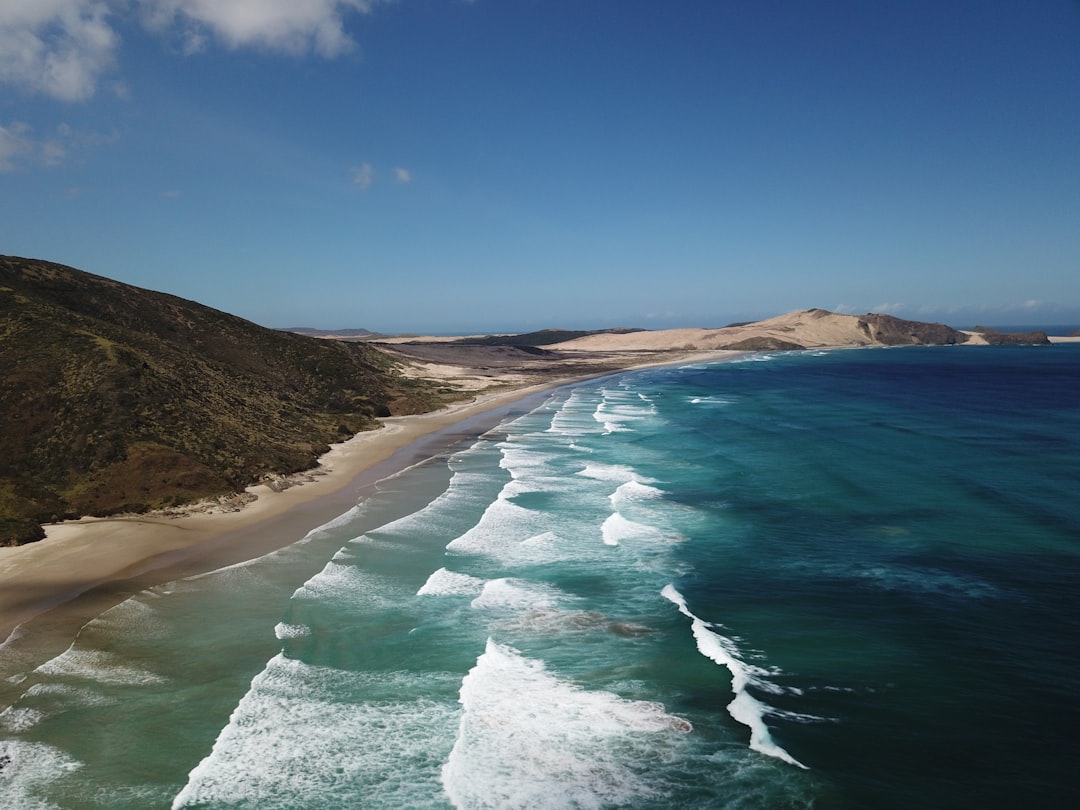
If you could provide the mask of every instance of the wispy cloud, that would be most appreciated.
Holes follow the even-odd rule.
[[[31,166],[42,166],[51,167],[61,165],[84,148],[108,142],[115,139],[117,135],[105,136],[94,133],[79,132],[63,122],[50,134],[39,137],[27,122],[17,121],[6,125],[0,124],[0,172],[8,172]]]
[[[231,48],[255,47],[270,51],[301,55],[312,53],[330,59],[352,50],[356,45],[344,28],[348,14],[369,14],[376,5],[393,0],[134,0],[0,0],[0,83],[70,102],[87,100],[95,94],[103,75],[114,68],[121,40],[114,23],[117,18],[131,14],[135,4],[144,27],[159,34],[180,37],[188,54],[204,50],[214,41]],[[118,95],[125,92],[122,82],[118,84]]]
[[[33,143],[29,135],[30,129],[28,125],[22,122],[14,122],[6,127],[0,124],[0,171],[6,172],[15,170],[33,149]]]
[[[374,179],[374,170],[371,164],[366,162],[361,165],[351,170],[352,184],[363,190],[369,189]]]
[[[404,184],[408,184],[412,182],[413,176],[410,170],[402,167],[396,167],[394,170],[395,179],[400,183]]]

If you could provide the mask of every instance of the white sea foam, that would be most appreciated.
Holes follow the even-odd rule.
[[[79,649],[72,645],[65,652],[46,662],[36,669],[37,673],[54,677],[72,678],[113,685],[139,685],[162,684],[167,682],[166,678],[151,671],[130,665],[117,655],[106,651],[87,649]]]
[[[604,388],[602,392],[602,399],[597,405],[593,414],[593,419],[604,427],[604,434],[617,432],[632,431],[635,423],[655,415],[655,406],[649,400],[644,400],[635,393]],[[642,403],[648,401],[648,407]]]
[[[802,768],[806,767],[773,741],[764,719],[766,715],[777,712],[750,694],[746,689],[750,685],[774,693],[783,692],[780,688],[766,680],[767,671],[743,661],[737,646],[733,640],[714,631],[713,625],[700,619],[690,611],[682,595],[670,584],[662,588],[662,595],[677,606],[680,612],[691,620],[691,628],[699,650],[703,655],[729,670],[732,677],[732,687],[735,697],[727,707],[730,714],[735,720],[747,726],[751,732],[750,745],[752,749]]]
[[[59,810],[59,806],[39,797],[43,789],[60,777],[78,771],[83,765],[58,748],[41,743],[18,740],[0,741],[0,796],[4,807],[20,810]]]
[[[301,542],[329,535],[334,530],[349,524],[362,513],[362,509],[359,505],[353,507],[342,514],[311,530],[303,537]]]
[[[486,649],[461,684],[460,699],[463,709],[457,738],[442,770],[441,781],[453,805],[459,808],[594,808],[632,805],[636,802],[662,799],[661,789],[646,777],[651,764],[664,757],[665,751],[691,728],[689,722],[666,713],[659,703],[625,700],[610,692],[587,691],[548,672],[542,662],[527,658],[489,639]]]
[[[632,481],[640,483],[654,483],[654,479],[639,475],[632,467],[624,465],[615,465],[596,463],[588,463],[585,468],[576,474],[580,476],[597,480],[615,482],[620,484]]]
[[[491,477],[489,472],[477,472],[469,469],[475,458],[484,454],[484,447],[475,447],[464,452],[458,462],[449,466],[456,467],[445,490],[424,507],[367,532],[367,536],[355,538],[353,542],[369,543],[386,540],[398,543],[403,542],[408,543],[410,538],[439,531],[444,525],[446,515],[488,500],[491,496],[486,494],[490,486]]]
[[[537,534],[543,529],[544,515],[512,503],[509,498],[521,493],[521,489],[512,483],[507,485],[496,499],[488,505],[480,519],[472,528],[450,542],[446,547],[448,551],[459,553],[484,554],[499,557],[515,553],[521,542]]]
[[[499,466],[509,472],[514,479],[534,478],[545,478],[555,475],[555,471],[548,465],[550,461],[558,457],[555,453],[545,452],[522,444],[507,441],[499,444],[502,455]]]
[[[156,603],[168,592],[167,588],[180,586],[180,583],[170,583],[142,592],[108,609],[86,624],[86,630],[112,632],[123,635],[127,639],[138,638],[144,640],[157,639],[166,637],[170,631],[168,624],[162,621],[156,609]]]
[[[320,573],[310,579],[294,592],[292,599],[303,601],[314,601],[329,600],[341,605],[347,605],[359,609],[371,609],[380,608],[392,603],[401,594],[385,578],[353,565],[344,565],[330,560]]]
[[[306,637],[311,635],[311,628],[303,624],[288,624],[280,621],[275,627],[275,634],[278,639],[283,640]]]
[[[617,513],[613,513],[603,523],[601,529],[603,542],[607,545],[616,546],[629,541],[668,542],[673,542],[681,538],[671,535],[667,535],[662,531],[654,527],[630,520]]]
[[[208,806],[238,806],[274,810],[306,806],[313,801],[324,807],[412,808],[431,804],[440,793],[439,764],[451,749],[460,711],[452,702],[432,699],[417,685],[417,676],[391,672],[356,673],[309,665],[277,655],[254,680],[216,740],[210,754],[191,771],[187,784],[173,800],[173,809]],[[349,699],[358,689],[372,698],[361,703]],[[411,700],[401,700],[403,694],[424,695]],[[426,680],[439,679],[438,673],[425,673]]]
[[[522,542],[522,546],[531,549],[550,549],[558,545],[563,540],[556,533],[548,531],[528,538]]]
[[[660,498],[664,494],[663,490],[643,483],[635,478],[621,484],[609,498],[613,505],[617,506],[623,503]]]
[[[0,729],[14,733],[27,731],[49,716],[45,712],[35,708],[12,706],[0,713]]]
[[[545,609],[553,609],[558,603],[560,595],[557,589],[512,578],[500,578],[485,582],[480,593],[471,603],[472,608],[491,610],[511,610],[515,611]]]
[[[484,586],[485,580],[465,574],[450,571],[445,568],[440,568],[431,574],[423,586],[417,591],[417,595],[477,595]]]
[[[584,394],[578,390],[574,390],[558,411],[553,415],[550,426],[546,432],[567,436],[579,436],[595,432],[596,425],[592,415],[596,407],[587,402]]]
[[[44,681],[32,685],[19,697],[17,702],[0,713],[0,728],[13,732],[25,731],[47,719],[72,710],[83,710],[90,707],[100,707],[114,705],[121,699],[117,696],[104,694],[100,689],[91,689],[60,682]]]
[[[594,419],[602,425],[604,435],[607,435],[618,432],[631,432],[633,429],[623,424],[628,420],[625,418],[620,418],[608,409],[601,403],[594,413]]]

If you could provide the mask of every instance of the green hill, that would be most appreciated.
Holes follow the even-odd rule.
[[[364,344],[324,340],[272,330],[178,297],[146,290],[49,262],[0,255],[0,544],[24,542],[42,537],[41,521],[151,509],[241,490],[268,473],[284,474],[312,467],[328,444],[377,425],[376,417],[432,410],[454,394],[424,381],[404,379],[388,356]]]

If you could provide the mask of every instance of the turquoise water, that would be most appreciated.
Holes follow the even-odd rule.
[[[633,372],[560,390],[536,409],[439,458],[386,480],[355,509],[282,550],[250,562],[146,590],[90,620],[66,652],[20,669],[16,643],[0,648],[13,698],[0,720],[0,805],[31,808],[704,808],[1077,806],[1080,606],[1080,351],[1071,346],[870,350],[749,355],[735,362]]]

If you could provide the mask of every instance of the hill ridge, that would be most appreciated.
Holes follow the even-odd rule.
[[[429,381],[404,378],[390,357],[362,343],[344,343],[276,331],[177,296],[143,289],[53,262],[0,255],[0,412],[5,415],[0,427],[0,543],[24,542],[44,536],[39,523],[81,516],[145,510],[238,491],[267,474],[285,474],[312,467],[330,443],[378,425],[376,417],[432,410],[454,395]]]

